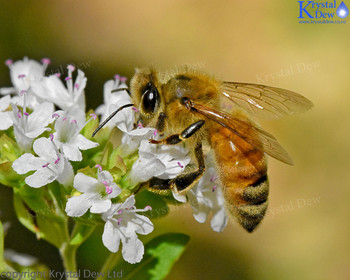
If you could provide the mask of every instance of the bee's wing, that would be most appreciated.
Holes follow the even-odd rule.
[[[265,118],[278,118],[285,115],[304,112],[312,107],[313,103],[309,100],[301,95],[288,90],[256,84],[243,83],[229,82],[222,82],[221,93],[237,105],[255,116]]]
[[[269,155],[283,162],[288,164],[293,165],[293,161],[290,156],[278,142],[276,138],[272,135],[260,128],[249,122],[242,120],[231,115],[199,104],[197,104],[191,101],[191,109],[196,112],[218,123],[231,131],[244,140],[248,143],[263,151]]]

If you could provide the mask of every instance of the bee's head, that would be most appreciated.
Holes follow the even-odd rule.
[[[151,68],[146,68],[142,69],[136,69],[135,74],[131,80],[130,87],[132,95],[133,102],[136,108],[140,111],[141,121],[145,124],[149,124],[157,115],[159,111],[161,103],[161,96],[159,83],[157,74],[155,70]]]

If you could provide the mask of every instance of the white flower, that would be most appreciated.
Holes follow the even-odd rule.
[[[130,95],[124,90],[113,92],[111,91],[118,89],[124,89],[128,87],[125,82],[126,78],[115,75],[115,80],[111,80],[107,81],[104,85],[104,104],[98,106],[96,110],[96,114],[101,115],[101,122],[105,120],[112,113],[121,106],[132,103]],[[108,122],[105,126],[110,127],[119,126],[117,127],[124,132],[132,130],[134,121],[134,115],[131,108],[126,108],[121,111]]]
[[[27,151],[31,150],[33,139],[39,136],[45,131],[49,131],[51,129],[46,126],[53,121],[51,117],[54,107],[52,103],[46,102],[37,106],[31,114],[27,113],[25,106],[22,113],[15,104],[11,104],[12,108],[12,112],[10,112],[10,116],[12,120],[13,124],[15,137],[18,145],[22,150]]]
[[[225,208],[225,202],[221,188],[219,180],[217,178],[216,169],[213,167],[207,167],[206,171],[200,179],[197,185],[195,186],[184,195],[177,194],[173,193],[175,199],[182,202],[186,202],[186,196],[193,209],[193,215],[196,220],[200,223],[204,223],[206,220],[210,212],[213,212],[213,216],[211,222],[211,226],[214,231],[220,232],[226,227],[228,219]]]
[[[11,127],[13,123],[13,122],[10,116],[9,111],[6,111],[9,107],[11,100],[11,98],[8,94],[7,96],[0,98],[0,130],[5,130]]]
[[[66,186],[72,183],[73,177],[73,168],[64,155],[60,154],[53,142],[46,138],[40,138],[34,141],[33,148],[34,152],[40,157],[36,157],[30,153],[26,153],[13,162],[12,168],[19,174],[25,174],[30,171],[35,171],[35,173],[25,178],[25,182],[31,187],[38,188],[50,183],[57,179],[58,182]]]
[[[67,113],[63,111],[57,111],[51,116],[56,118],[55,126],[54,127],[56,131],[53,135],[53,140],[60,150],[69,160],[74,161],[82,161],[82,154],[80,150],[85,150],[93,148],[98,146],[99,144],[91,141],[84,137],[80,132],[87,123],[85,120],[85,116],[84,112],[78,109],[74,111],[74,116],[72,116]],[[91,119],[87,120],[90,121]]]
[[[166,145],[158,144],[160,145],[149,143],[149,139],[141,140],[141,144],[139,150],[139,157],[133,165],[130,173],[131,183],[134,184],[141,182],[147,181],[153,177],[156,177],[162,179],[171,179],[176,177],[180,173],[181,173],[190,161],[190,157],[187,150],[181,145]]]
[[[45,71],[50,61],[49,59],[43,59],[41,64],[36,61],[29,59],[27,57],[23,58],[25,59],[14,62],[14,64],[12,60],[7,60],[6,63],[10,69],[10,75],[13,87],[5,88],[0,88],[0,94],[4,95],[11,94],[17,94],[17,96],[11,101],[23,107],[22,100],[18,95],[25,93],[27,94],[27,106],[33,109],[39,104],[44,101],[39,98],[32,92],[31,87],[34,82],[38,82],[42,80],[45,74]]]
[[[132,196],[128,197],[124,203],[113,204],[109,211],[103,214],[102,215],[103,220],[106,221],[102,238],[103,244],[112,252],[117,252],[121,241],[123,247],[122,250],[122,255],[125,260],[130,263],[137,263],[141,261],[144,253],[144,245],[138,238],[136,233],[146,235],[153,231],[154,227],[151,221],[145,216],[137,214],[137,212],[143,212],[151,209],[149,206],[144,209],[135,209],[135,198],[133,194]]]
[[[77,217],[84,215],[90,208],[90,213],[103,213],[110,209],[112,204],[111,199],[117,197],[121,193],[121,189],[113,182],[113,178],[111,174],[107,171],[102,171],[101,173],[102,167],[98,172],[98,179],[93,178],[86,175],[82,173],[79,173],[75,176],[73,185],[75,189],[82,193],[82,194],[78,196],[74,196],[68,199],[66,206],[66,211],[68,216]]]
[[[84,89],[86,85],[87,79],[82,71],[78,69],[78,75],[73,85],[72,73],[75,69],[75,67],[71,65],[68,65],[68,77],[65,78],[67,86],[67,89],[61,80],[60,81],[59,75],[55,74],[48,77],[43,78],[43,80],[39,82],[32,83],[32,88],[36,95],[55,104],[65,111],[71,110],[78,109],[85,111],[85,100]]]
[[[4,256],[6,260],[20,265],[24,267],[28,267],[38,263],[38,259],[33,256],[27,254],[19,253],[14,250],[10,249],[5,249],[4,252]]]

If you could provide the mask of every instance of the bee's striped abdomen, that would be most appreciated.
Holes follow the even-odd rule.
[[[220,178],[223,188],[224,195],[227,203],[227,208],[235,217],[240,224],[249,232],[253,231],[263,218],[267,208],[269,188],[267,176],[267,167],[264,152],[249,144],[229,130],[219,125],[215,125],[210,138],[211,145],[214,150]]]

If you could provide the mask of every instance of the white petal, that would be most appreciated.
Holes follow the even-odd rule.
[[[16,92],[15,88],[13,87],[3,87],[1,88],[0,89],[0,94],[2,95],[6,95],[11,94]]]
[[[17,126],[14,122],[14,133],[16,141],[21,150],[28,152],[31,150],[32,146],[33,138],[30,138],[26,136],[23,132],[23,127],[19,126]]]
[[[187,201],[186,195],[184,194],[174,193],[176,192],[172,191],[173,197],[178,201],[184,203]]]
[[[61,154],[61,160],[62,161],[63,169],[59,166],[58,167],[58,176],[57,181],[61,184],[65,186],[71,186],[73,181],[74,173],[73,168],[70,162],[65,158],[62,159],[63,156]],[[61,163],[60,161],[59,164],[60,165]]]
[[[19,174],[24,174],[30,171],[37,170],[43,168],[42,166],[47,163],[46,161],[40,158],[36,157],[32,154],[28,153],[26,153],[14,161],[12,166],[15,171]]]
[[[121,237],[122,245],[122,253],[124,260],[132,264],[137,263],[141,261],[144,253],[144,246],[142,242],[138,239],[136,234],[132,231],[127,228],[122,228],[121,230],[123,233]]]
[[[131,184],[135,184],[139,182],[143,182],[148,181],[151,177],[156,177],[164,172],[166,168],[164,164],[158,159],[156,158],[152,155],[145,155],[145,156],[138,158],[136,162],[133,164],[131,172],[130,171]]]
[[[89,140],[82,135],[80,134],[78,134],[75,138],[72,144],[73,144],[77,145],[80,150],[85,150],[93,148],[98,146],[99,144],[95,142]]]
[[[127,209],[133,207],[135,204],[135,197],[136,196],[132,195],[130,196],[124,201],[120,207],[120,208],[125,209]]]
[[[187,194],[189,203],[190,203],[192,207],[193,213],[194,218],[200,223],[204,223],[206,220],[209,213],[211,209],[209,206],[203,203],[203,198],[197,194],[197,196],[195,195],[194,194],[192,190],[190,190]]]
[[[74,161],[81,161],[82,159],[82,155],[79,149],[76,145],[67,143],[63,143],[62,148],[63,146],[63,152],[64,154],[69,160]]]
[[[86,175],[82,173],[79,173],[75,175],[73,184],[74,188],[83,193],[88,192],[95,192],[96,190],[96,186],[98,183],[97,179],[94,178]]]
[[[130,108],[126,108],[119,112],[113,119],[114,124],[122,131],[125,133],[132,130],[133,129],[134,119],[134,112],[131,107]],[[116,110],[122,106],[131,103],[129,100],[121,100],[109,106],[109,113],[111,114]]]
[[[33,148],[34,152],[38,155],[43,159],[47,160],[48,162],[52,162],[56,161],[57,157],[57,154],[54,146],[52,142],[47,138],[42,137],[34,141]]]
[[[28,267],[36,264],[37,262],[38,264],[38,259],[30,255],[26,254],[19,253],[11,249],[5,249],[4,252],[4,256],[7,261],[10,261],[24,267]]]
[[[11,101],[11,96],[9,95],[7,95],[1,98],[0,99],[0,111],[2,111],[6,110],[9,106]]]
[[[120,238],[120,233],[117,228],[116,229],[111,221],[108,221],[105,223],[104,230],[102,237],[102,240],[105,247],[112,252],[116,252],[119,250]]]
[[[65,210],[68,216],[75,217],[79,217],[85,214],[91,206],[91,198],[92,198],[97,194],[92,193],[88,193],[86,194],[82,194],[78,196],[74,196],[68,199]]]
[[[6,130],[12,126],[13,124],[12,118],[10,117],[9,112],[0,112],[0,130]]]
[[[103,199],[95,197],[95,198],[92,202],[92,207],[91,205],[90,212],[93,213],[102,213],[107,212],[110,208],[112,204],[110,199]]]
[[[211,224],[212,229],[217,232],[219,232],[223,231],[227,224],[228,220],[228,218],[224,207],[223,207],[218,211],[213,213],[213,216],[210,224]]]
[[[41,128],[37,128],[34,130],[29,131],[25,133],[25,137],[26,136],[29,138],[33,139],[39,136],[44,132],[46,131],[50,131],[52,129],[44,127],[39,127]]]
[[[106,104],[110,104],[110,100],[112,96],[111,90],[112,91],[114,89],[114,85],[115,81],[113,80],[109,80],[104,83],[103,95],[104,97],[104,103]]]
[[[118,196],[121,192],[121,190],[116,183],[111,183],[113,184],[110,184],[111,189],[112,187],[112,191],[109,195],[108,193],[108,198],[114,198]]]
[[[57,175],[48,168],[44,168],[37,170],[35,173],[29,176],[25,179],[25,182],[30,186],[34,188],[38,188],[48,184],[54,181],[57,177]]]
[[[153,224],[148,217],[139,214],[135,214],[136,220],[132,220],[131,223],[134,223],[134,228],[137,233],[144,235],[148,234],[152,232],[154,228]]]
[[[35,109],[33,113],[29,115],[28,120],[27,132],[31,133],[31,135],[27,134],[25,134],[29,137],[34,138],[38,136],[47,129],[44,128],[50,123],[53,122],[52,114],[54,110],[54,107],[52,103],[46,102],[42,104],[41,104]]]
[[[99,181],[106,181],[109,186],[112,182],[113,184],[113,178],[111,174],[109,173],[111,172],[106,171],[102,171],[101,173],[100,171],[99,177]]]

